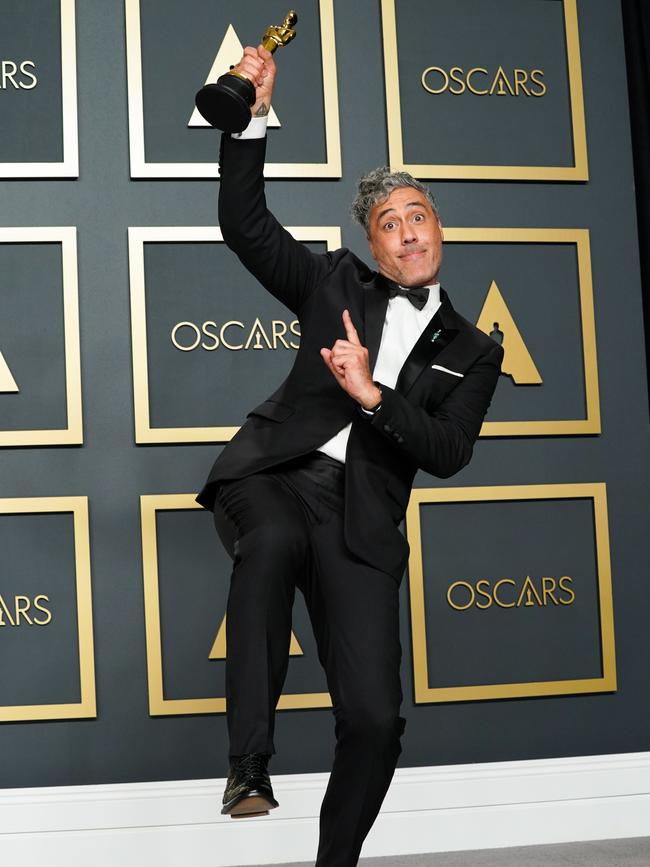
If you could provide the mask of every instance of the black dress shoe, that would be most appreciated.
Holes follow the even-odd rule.
[[[275,800],[269,776],[267,770],[267,765],[271,754],[263,753],[249,753],[232,757],[226,787],[223,798],[222,814],[228,814],[233,818],[262,815],[267,815],[270,809],[278,807],[279,803]]]

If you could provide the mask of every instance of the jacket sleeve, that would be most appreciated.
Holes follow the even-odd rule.
[[[440,478],[450,477],[464,467],[469,461],[497,383],[503,357],[503,349],[498,343],[480,357],[464,375],[463,379],[442,401],[432,413],[410,403],[406,397],[393,389],[382,385],[382,405],[368,421],[380,434],[389,438],[393,444],[420,468]]]
[[[332,261],[329,254],[314,254],[284,229],[268,209],[265,196],[263,172],[266,148],[266,138],[237,140],[224,133],[221,138],[220,159],[219,224],[225,244],[237,254],[242,263],[259,281],[270,292],[296,314],[316,287],[332,268]]]

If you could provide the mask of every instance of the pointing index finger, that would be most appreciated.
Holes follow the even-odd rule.
[[[360,341],[355,327],[353,324],[348,310],[344,309],[342,316],[347,337],[350,342],[355,344],[360,345]]]

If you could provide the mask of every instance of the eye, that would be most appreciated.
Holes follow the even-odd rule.
[[[424,214],[420,213],[416,213],[413,218],[414,222],[421,222],[425,219]]]
[[[394,229],[395,223],[391,221],[390,221],[386,223],[385,223],[383,227],[386,230],[392,230],[393,227]]]

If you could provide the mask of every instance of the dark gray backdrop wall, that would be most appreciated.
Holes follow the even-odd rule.
[[[88,498],[97,717],[81,719],[0,722],[1,787],[123,782],[224,776],[228,766],[220,636],[229,570],[206,513],[189,509],[190,494],[198,489],[226,434],[291,366],[291,315],[247,278],[216,237],[218,181],[205,177],[131,177],[124,5],[116,0],[90,0],[76,7],[80,177],[54,180],[18,178],[1,182],[3,227],[77,227],[83,444],[1,448],[0,593],[4,601],[49,596],[43,626],[0,620],[0,708],[62,704],[79,705],[89,648],[84,586],[74,584],[73,520],[77,540],[85,538],[82,501],[42,502],[37,516],[17,515],[17,498]],[[602,434],[482,437],[469,467],[444,483],[420,472],[415,486],[425,490],[420,518],[427,630],[423,635],[410,599],[417,574],[405,576],[401,590],[405,735],[400,766],[615,753],[650,749],[647,510],[650,464],[639,275],[621,13],[616,0],[580,0],[578,6],[589,163],[588,183],[433,180],[443,220],[450,227],[590,230]],[[492,275],[549,382],[559,395],[536,413],[529,394],[504,377],[488,420],[586,419],[588,399],[579,368],[582,350],[566,336],[579,334],[578,266],[574,246],[560,241],[512,243],[481,272],[475,262],[494,248],[465,236],[450,243],[443,281],[458,309],[476,322]],[[283,225],[318,228],[301,236],[317,251],[341,241],[366,257],[365,239],[346,217],[358,175],[389,160],[379,0],[334,4],[343,177],[269,179],[268,201]],[[65,391],[60,355],[62,313],[51,300],[61,294],[61,244],[20,245],[3,236],[2,253],[0,349],[21,390],[1,393],[2,430],[24,430],[23,403],[33,428],[62,428]],[[285,689],[290,704],[276,716],[274,773],[327,771],[334,746],[333,720],[302,601],[297,598],[293,631],[303,655],[293,655]],[[331,162],[323,144],[322,80],[313,67],[317,4],[310,0],[301,19],[304,34],[280,57],[272,161]],[[584,604],[529,609],[458,612],[443,601],[451,580],[508,577],[522,581],[564,574],[577,578],[570,586]],[[168,80],[183,79],[198,47],[171,19],[158,35],[173,38],[175,53],[160,56],[155,40],[143,41],[143,59],[161,65],[159,93],[154,66],[143,77],[145,159],[174,162],[176,143],[165,140],[154,110],[179,97]],[[523,8],[556,26],[558,0],[514,4],[492,0],[492,31],[472,25],[471,4],[447,4],[445,13],[469,34],[462,47],[446,46],[442,65],[497,64],[504,20],[518,33]],[[601,692],[584,686],[611,662],[611,643],[600,660],[597,552],[594,524],[603,503],[604,482],[609,515],[617,687]],[[275,350],[175,349],[168,338],[175,323],[231,324],[227,340],[261,345],[276,333]],[[242,17],[240,4],[231,11],[239,37],[251,42],[287,9],[266,4]],[[48,155],[25,124],[19,159],[62,161],[60,135]],[[448,164],[456,143],[467,151],[466,129],[447,127],[440,158],[413,153],[404,157]],[[216,159],[218,134],[185,129],[192,105],[182,115],[183,136],[200,135],[194,160]],[[133,368],[150,358],[149,405],[134,406]],[[523,504],[503,498],[503,486],[548,486]],[[201,64],[196,87],[204,81],[225,29],[215,23],[212,47]],[[510,66],[556,62],[525,45]],[[415,8],[402,3],[397,36],[419,26]],[[25,100],[10,116],[43,119],[36,104]],[[480,684],[502,685],[481,701],[463,690]],[[481,488],[456,504],[444,498],[457,487]],[[145,624],[160,623],[161,645],[147,644]],[[428,682],[414,657],[425,645],[429,662]],[[517,681],[530,687],[514,698],[502,684]],[[566,147],[550,156],[557,165],[571,163]],[[141,0],[142,22],[161,5]],[[33,278],[49,270],[55,277],[41,290]],[[187,27],[205,35],[211,27],[207,18]],[[556,105],[558,130],[564,137],[568,119]],[[187,348],[194,332],[188,324],[177,335]],[[306,127],[305,155],[294,145]],[[10,83],[0,99],[17,97]],[[525,158],[543,164],[534,147]],[[534,683],[555,683],[545,695]],[[171,371],[167,390],[159,366]],[[292,136],[285,157],[281,135]],[[141,260],[146,289],[137,281]],[[500,158],[490,144],[491,165]]]

